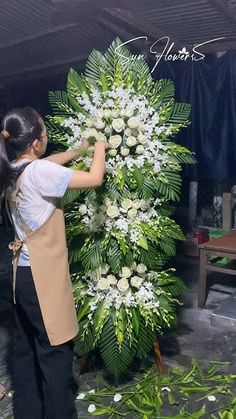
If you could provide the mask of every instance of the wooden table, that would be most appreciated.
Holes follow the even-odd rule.
[[[206,300],[206,289],[207,273],[210,271],[229,274],[236,275],[236,269],[229,267],[221,265],[215,265],[222,258],[226,257],[232,260],[236,260],[236,230],[232,230],[231,233],[227,234],[224,236],[208,241],[204,243],[199,246],[200,252],[200,265],[199,274],[198,297],[198,307],[204,308]]]

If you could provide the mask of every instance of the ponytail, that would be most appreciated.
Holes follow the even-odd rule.
[[[6,151],[5,141],[7,141],[7,135],[4,134],[8,132],[4,129],[0,134],[0,197],[4,194],[5,190],[10,186],[11,186],[14,181],[15,175],[16,170],[13,168],[8,159],[8,157]]]
[[[40,137],[42,132],[43,126],[42,120],[39,114],[31,107],[12,109],[3,119],[3,129],[0,133],[0,197],[5,194],[6,189],[14,183],[18,172],[11,164],[8,157],[9,153],[14,153],[16,157],[24,153],[34,140]]]

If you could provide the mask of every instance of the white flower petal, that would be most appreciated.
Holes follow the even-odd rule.
[[[207,398],[208,400],[214,402],[212,401],[216,401],[216,397],[214,395],[211,395],[207,396]]]
[[[114,401],[117,402],[121,400],[122,399],[122,395],[119,393],[118,393],[114,395]]]
[[[85,393],[81,393],[75,398],[78,400],[83,400],[85,397]]]
[[[91,413],[95,411],[96,410],[96,406],[94,404],[90,404],[88,408],[88,412]]]

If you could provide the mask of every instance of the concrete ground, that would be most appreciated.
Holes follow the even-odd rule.
[[[169,332],[160,339],[161,350],[166,368],[176,366],[185,366],[190,365],[192,356],[201,361],[202,366],[207,366],[210,360],[225,361],[230,361],[231,365],[226,368],[226,372],[236,373],[236,348],[235,323],[229,322],[211,324],[211,313],[232,294],[236,292],[236,278],[213,273],[209,280],[209,291],[206,308],[202,310],[197,308],[197,293],[198,259],[189,257],[178,256],[171,265],[176,267],[178,275],[183,279],[187,286],[183,307],[179,311],[179,321],[177,327]],[[9,284],[10,256],[7,245],[11,238],[11,234],[6,232],[0,226],[0,385],[4,385],[7,391],[11,390],[12,363],[14,323],[12,314],[11,297],[11,289]],[[102,370],[97,367],[96,359],[92,358],[88,366],[88,371],[80,377],[81,389],[86,390],[96,387],[98,381],[103,382],[105,376]],[[11,398],[5,396],[0,402],[0,419],[12,418]],[[77,400],[78,412],[78,417],[88,417],[87,409],[81,402]],[[153,361],[152,354],[146,364],[148,365]],[[77,368],[75,363],[75,376],[78,380]]]

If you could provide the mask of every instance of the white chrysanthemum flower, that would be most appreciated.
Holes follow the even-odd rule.
[[[91,128],[93,125],[93,119],[89,118],[87,118],[85,122],[86,126],[89,128]]]
[[[136,153],[139,154],[143,154],[145,149],[144,149],[143,145],[138,145],[136,148]]]
[[[96,139],[98,132],[95,128],[93,128],[86,130],[83,134],[87,135],[86,136],[86,138],[93,137],[95,137]]]
[[[75,398],[78,400],[83,400],[85,397],[85,393],[81,393]]]
[[[103,109],[97,109],[95,112],[95,114],[96,118],[101,119],[104,117],[104,113]]]
[[[118,287],[119,291],[124,292],[128,290],[129,288],[129,281],[128,283],[127,279],[123,278],[125,279],[120,279],[117,284],[117,289]]]
[[[105,290],[109,288],[110,284],[109,280],[105,277],[103,277],[99,279],[98,284],[98,288],[101,290]]]
[[[112,114],[111,110],[109,109],[105,109],[104,112],[104,117],[106,118],[110,118]]]
[[[122,273],[121,274],[123,278],[129,278],[132,274],[132,272],[130,268],[126,267],[122,267],[122,271],[121,271]]]
[[[102,275],[106,275],[110,268],[108,264],[105,264],[101,266],[101,273]]]
[[[117,280],[115,276],[111,274],[107,276],[107,279],[111,285],[116,285],[117,284]]]
[[[131,147],[137,144],[137,141],[135,137],[134,136],[130,136],[126,139],[126,143],[128,147]]]
[[[142,274],[146,272],[147,270],[147,266],[145,264],[141,263],[137,265],[136,270],[138,273]]]
[[[125,109],[124,112],[125,116],[129,118],[133,116],[134,112],[134,109],[130,107],[129,109],[129,107]]]
[[[116,149],[112,149],[108,151],[108,154],[114,157],[115,156],[117,155],[117,150]]]
[[[133,208],[129,209],[127,214],[129,218],[135,218],[137,215],[137,209]]]
[[[119,393],[118,393],[114,395],[114,401],[117,402],[121,400],[122,399],[122,395]]]
[[[110,218],[114,218],[118,217],[119,213],[119,208],[115,205],[110,205],[107,210],[107,214]]]
[[[124,132],[125,136],[127,137],[131,136],[132,132],[133,131],[129,128],[126,128]]]
[[[128,210],[132,207],[133,203],[131,199],[127,198],[124,198],[121,202],[121,207],[125,210],[127,211]]]
[[[96,406],[94,404],[90,404],[88,408],[88,412],[90,413],[94,413],[92,412],[96,411]]]
[[[139,126],[139,122],[137,118],[135,117],[130,117],[127,122],[129,128],[133,129],[138,127]]]
[[[129,155],[129,149],[124,147],[121,147],[121,148],[120,152],[122,156],[126,156],[125,157]]]
[[[124,129],[125,123],[124,125],[124,120],[121,118],[116,118],[118,119],[114,119],[112,122],[112,126],[116,132],[120,132]]]
[[[106,141],[106,137],[102,132],[98,132],[96,139],[98,141]]]
[[[137,200],[132,203],[132,207],[138,210],[140,207],[140,202],[141,201]]]
[[[138,138],[138,142],[141,144],[143,144],[147,143],[148,139],[146,135],[145,137],[145,135],[140,133],[137,138]]]
[[[122,137],[119,135],[114,135],[113,137],[112,135],[108,141],[111,145],[112,147],[117,148],[119,147],[122,141]]]
[[[87,212],[87,206],[85,204],[81,204],[79,208],[79,212],[81,215],[85,215]]]
[[[149,203],[145,200],[141,199],[143,200],[140,200],[140,208],[144,211],[148,209],[149,205]]]
[[[106,126],[104,130],[105,134],[110,135],[111,135],[111,132],[112,130],[110,126],[107,126],[107,128]]]
[[[131,284],[133,287],[140,288],[140,287],[142,283],[142,278],[138,277],[139,276],[135,276],[131,278]]]
[[[95,127],[98,129],[103,129],[105,126],[105,122],[101,119],[96,119],[94,123]]]

